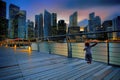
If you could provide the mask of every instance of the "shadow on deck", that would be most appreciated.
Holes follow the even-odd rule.
[[[18,48],[15,52],[14,50],[10,48],[6,48],[0,47],[0,62],[1,60],[0,67],[0,80],[120,80],[120,67],[118,67],[108,66],[107,64],[99,62],[93,61],[93,63],[91,64],[87,64],[83,59],[73,58],[66,58],[66,57],[53,54],[42,53],[34,51],[32,53],[28,53],[27,51],[18,50]]]

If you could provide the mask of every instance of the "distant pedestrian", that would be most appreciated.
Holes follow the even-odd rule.
[[[84,51],[86,51],[85,54],[85,59],[89,65],[90,63],[91,65],[92,59],[92,53],[91,48],[95,46],[97,43],[96,41],[94,44],[90,45],[90,42],[85,42],[85,46]]]

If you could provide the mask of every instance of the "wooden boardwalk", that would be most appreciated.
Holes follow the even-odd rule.
[[[120,80],[120,67],[118,67],[108,66],[107,64],[99,62],[93,61],[93,63],[91,64],[87,64],[84,60],[76,58],[66,58],[66,57],[53,54],[42,53],[34,51],[32,53],[28,53],[28,52],[24,50],[19,50],[18,48],[15,52],[14,50],[10,48],[6,48],[0,47],[0,80]]]

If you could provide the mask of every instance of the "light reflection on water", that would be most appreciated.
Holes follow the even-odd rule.
[[[50,52],[54,54],[57,54],[67,56],[68,51],[67,47],[67,43],[57,43],[53,42],[49,43],[45,42],[40,42],[39,46],[40,46],[39,50],[41,51],[39,52],[45,52],[49,53]],[[93,58],[93,59],[98,61],[105,62],[107,63],[108,57],[107,58],[108,54],[107,44],[105,43],[99,43],[94,47],[92,48]],[[109,43],[110,62],[112,63],[119,64],[120,66],[120,43]],[[83,51],[84,47],[84,43],[71,43],[72,47],[72,56],[75,57],[84,59],[85,52]],[[37,50],[37,43],[33,43],[32,46],[32,48],[33,50]]]

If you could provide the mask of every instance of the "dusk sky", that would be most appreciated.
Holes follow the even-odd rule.
[[[94,12],[96,16],[100,16],[102,20],[102,21],[110,19],[112,19],[117,16],[120,16],[120,0],[2,0],[6,2],[7,2],[7,8],[10,3],[14,4],[20,7],[21,10],[26,10],[27,12],[27,19],[31,19],[29,20],[34,21],[35,15],[42,13],[44,13],[44,11],[45,9],[49,11],[51,13],[57,13],[58,20],[60,19],[64,19],[66,23],[69,23],[69,17],[73,12],[77,11],[78,13],[78,22],[83,21],[84,23],[84,20],[88,19],[89,15],[89,13]],[[84,25],[85,24],[81,24],[80,26]]]

